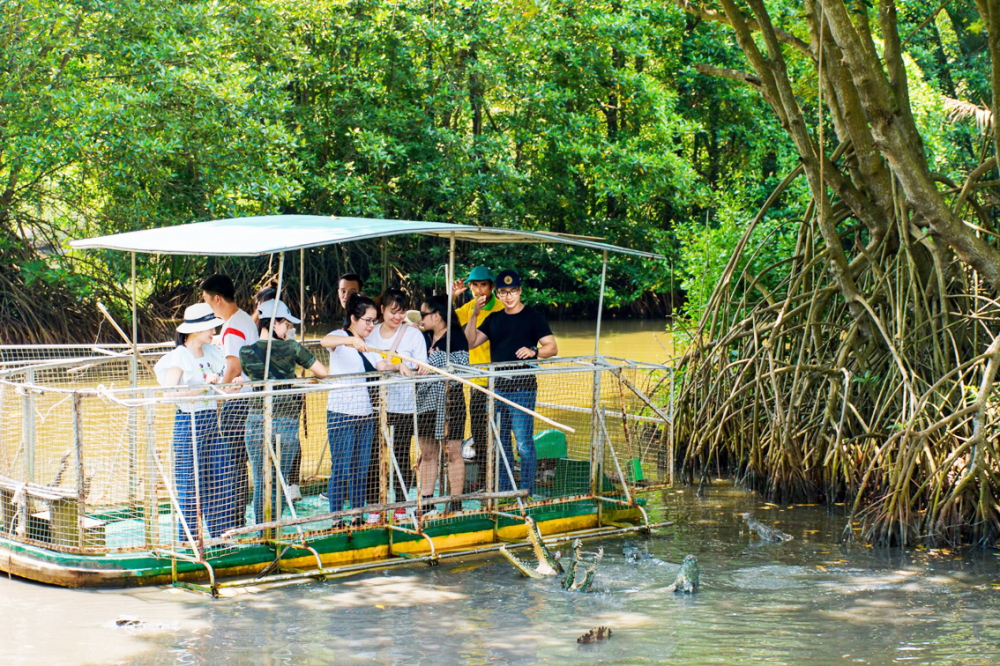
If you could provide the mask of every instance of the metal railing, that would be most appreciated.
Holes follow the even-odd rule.
[[[308,549],[315,540],[337,533],[379,530],[426,540],[431,554],[437,554],[434,541],[426,537],[429,525],[445,532],[470,516],[525,515],[533,509],[589,500],[602,512],[613,506],[637,507],[635,491],[672,484],[673,457],[670,410],[672,370],[663,366],[598,357],[548,359],[515,369],[499,365],[448,368],[451,373],[485,386],[452,388],[457,383],[434,374],[409,377],[376,373],[319,380],[309,378],[245,385],[242,393],[224,393],[226,387],[205,387],[198,397],[176,395],[192,387],[162,388],[143,366],[132,363],[130,347],[50,346],[0,347],[0,538],[58,551],[94,555],[139,551],[201,563],[215,582],[211,562],[243,547],[262,543]],[[560,431],[499,402],[496,386],[537,386],[530,408],[568,428]],[[437,390],[452,401],[422,414],[390,413],[400,391],[420,393]],[[433,446],[410,440],[414,430],[426,436],[425,442],[460,441],[477,451],[470,459],[457,459],[447,444]],[[518,427],[533,430],[536,460],[516,437]],[[379,397],[372,415],[359,414],[353,399]],[[422,496],[420,466],[427,449],[438,456],[437,464],[424,471]],[[141,350],[151,360],[170,347],[159,346]],[[193,401],[203,408],[186,415]]]

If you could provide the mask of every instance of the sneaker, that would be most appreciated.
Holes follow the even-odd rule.
[[[380,524],[382,521],[380,513],[376,512],[373,512],[366,514],[365,522],[370,525]]]
[[[461,450],[463,459],[467,461],[472,461],[475,457],[475,443],[474,438],[470,437],[463,441]]]
[[[300,485],[294,484],[289,487],[289,496],[292,502],[302,499],[302,493],[301,495]]]
[[[323,502],[324,502],[328,503],[329,501],[328,495],[325,493],[321,492],[319,495],[319,499]]]

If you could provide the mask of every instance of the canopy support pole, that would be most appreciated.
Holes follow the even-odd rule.
[[[305,248],[300,248],[300,270],[299,275],[300,279],[299,302],[299,317],[301,320],[300,338],[304,344],[306,338],[305,333],[306,327],[305,304],[305,282],[304,278],[305,272]]]
[[[132,347],[131,372],[132,388],[136,388],[138,381],[138,343],[137,332],[138,328],[137,313],[137,285],[136,254],[133,250],[131,253],[131,296],[132,318]]]
[[[451,327],[453,308],[453,283],[455,271],[455,246],[456,240],[455,235],[453,232],[450,236],[449,260],[447,273],[445,277],[445,283],[447,299],[446,340],[447,366],[451,365],[451,354],[452,325]]]
[[[608,252],[605,248],[603,251],[603,256],[601,280],[598,307],[596,324],[595,345],[594,356],[600,356],[600,339],[603,305],[606,282],[606,276],[608,260]]]
[[[263,374],[263,379],[266,381],[269,377],[269,371],[275,319],[273,310],[269,323],[269,336],[267,344]],[[283,273],[285,258],[285,253],[281,252],[279,256],[278,281],[276,295],[276,300],[281,299],[283,283]]]
[[[138,439],[138,411],[136,407],[130,407],[127,414],[128,442],[129,443],[127,465],[127,495],[129,503],[134,503],[137,495]],[[137,335],[138,328],[137,307],[137,273],[136,252],[131,253],[131,314],[132,334],[131,338],[132,354],[130,361],[130,380],[132,389],[136,391],[138,384],[139,360],[138,340]],[[78,473],[82,473],[82,447],[78,451]],[[79,513],[81,524],[85,515],[85,507],[82,499]],[[74,392],[74,407],[78,408],[79,393]],[[78,425],[74,420],[74,439],[78,440]],[[79,419],[79,413],[75,412],[75,418]],[[81,538],[80,545],[83,546],[81,526]]]
[[[388,252],[387,251],[387,239],[383,237],[381,240],[381,270],[382,294],[389,288]]]

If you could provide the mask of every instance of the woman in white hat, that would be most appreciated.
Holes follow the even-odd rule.
[[[192,536],[197,539],[202,527],[198,517],[199,502],[202,517],[208,526],[209,535],[215,537],[230,527],[233,497],[231,479],[227,479],[225,453],[217,428],[215,402],[208,400],[193,400],[177,404],[173,434],[174,482],[182,518]],[[204,302],[186,308],[183,321],[177,328],[176,348],[161,358],[154,369],[158,383],[165,387],[180,386],[200,387],[192,390],[169,392],[168,396],[200,396],[213,391],[205,385],[219,384],[226,365],[222,352],[211,344],[215,329],[223,323]],[[183,524],[178,526],[178,536],[183,541],[188,539]]]

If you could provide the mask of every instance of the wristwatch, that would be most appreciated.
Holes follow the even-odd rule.
[[[534,358],[538,358],[538,350],[537,346],[529,346],[531,347],[527,347],[534,352]]]

